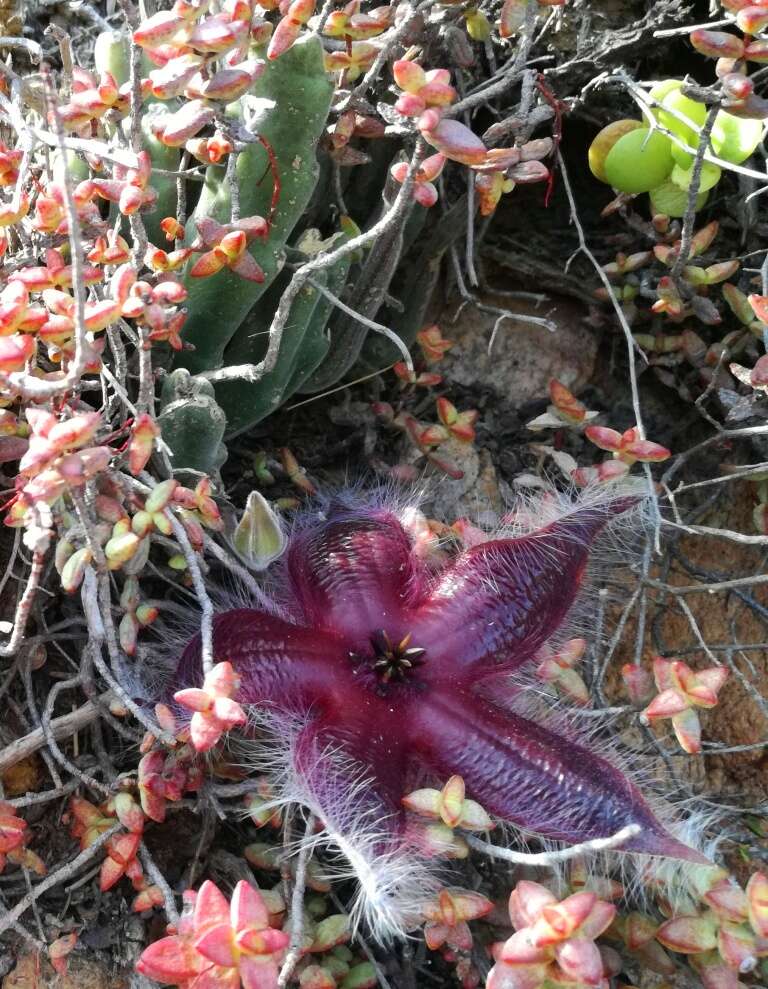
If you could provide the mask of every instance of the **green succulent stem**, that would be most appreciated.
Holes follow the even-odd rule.
[[[327,119],[334,87],[324,68],[322,45],[318,37],[308,34],[278,59],[271,61],[252,91],[258,102],[246,128],[273,149],[277,162],[280,193],[267,240],[251,242],[249,250],[264,272],[263,283],[248,281],[228,269],[203,279],[186,277],[188,316],[183,337],[196,349],[183,352],[176,362],[196,372],[213,370],[222,366],[226,347],[254,305],[268,289],[283,265],[286,242],[309,204],[318,176],[316,149]],[[263,143],[254,141],[238,155],[236,175],[238,184],[241,216],[269,217],[274,186],[268,153]],[[231,221],[232,189],[225,179],[224,168],[209,167],[202,193],[188,224],[188,241],[196,238],[195,220],[210,216],[225,225]],[[243,99],[227,108],[227,114],[237,122],[244,122]]]

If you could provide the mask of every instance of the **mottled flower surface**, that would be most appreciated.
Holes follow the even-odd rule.
[[[605,527],[633,508],[636,498],[617,496],[563,510],[541,528],[519,537],[490,539],[463,551],[439,568],[427,567],[396,511],[340,499],[292,535],[278,567],[278,605],[274,611],[241,608],[217,615],[214,631],[214,660],[231,662],[242,681],[237,700],[269,714],[271,727],[282,738],[284,793],[314,809],[353,867],[381,927],[402,927],[400,892],[419,870],[403,848],[407,841],[402,800],[414,778],[463,776],[469,795],[497,817],[547,838],[572,843],[610,836],[633,823],[641,829],[624,845],[624,850],[701,861],[700,855],[667,834],[636,787],[610,762],[572,736],[515,713],[510,675],[532,662],[543,647],[558,643],[580,591],[592,546]],[[188,645],[174,679],[173,690],[202,681],[198,639]]]

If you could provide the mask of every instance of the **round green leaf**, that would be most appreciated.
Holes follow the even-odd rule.
[[[604,170],[608,184],[625,193],[636,194],[649,191],[662,183],[669,175],[674,164],[671,153],[671,142],[667,137],[656,131],[651,132],[648,128],[640,128],[627,133],[617,141],[607,156],[604,165]]]

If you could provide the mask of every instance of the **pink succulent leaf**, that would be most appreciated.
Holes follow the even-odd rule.
[[[215,964],[224,967],[231,967],[237,965],[237,957],[234,950],[234,943],[230,926],[228,921],[226,924],[219,924],[208,926],[199,934],[194,937],[194,948],[204,957]]]
[[[743,925],[723,922],[718,932],[718,951],[721,957],[730,968],[746,973],[754,969],[757,963],[755,936],[747,925]]]
[[[717,925],[712,917],[679,916],[667,921],[660,926],[656,934],[657,940],[664,946],[676,952],[694,954],[711,950],[717,946]]]
[[[701,751],[701,727],[698,715],[693,709],[688,709],[672,717],[672,725],[679,744],[684,751],[689,754],[695,754]]]
[[[212,705],[213,699],[206,690],[197,688],[186,688],[175,693],[174,698],[179,704],[191,710],[203,712],[209,710]]]
[[[616,916],[617,910],[615,906],[602,900],[597,900],[588,916],[580,926],[578,931],[579,936],[591,939],[595,939],[605,932],[611,924]]]
[[[204,683],[204,689],[213,696],[230,698],[239,688],[239,677],[229,662],[220,662],[215,664],[205,678]]]
[[[239,973],[243,989],[276,989],[279,972],[278,967],[274,961],[253,957],[246,957],[241,959],[239,966]]]
[[[657,656],[653,661],[653,673],[657,688],[660,692],[669,689],[677,687],[677,682],[673,680],[672,669],[673,663],[669,660]]]
[[[287,945],[290,939],[289,935],[278,929],[269,928],[265,929],[248,928],[240,933],[236,939],[238,946],[243,950],[262,957],[276,954],[282,951]]]
[[[467,126],[456,120],[450,119],[439,119],[434,129],[422,129],[423,138],[434,148],[448,159],[469,165],[478,165],[484,162],[488,153],[486,146]]]
[[[194,930],[200,931],[207,927],[228,924],[230,919],[230,908],[224,895],[212,881],[205,881],[195,895]]]
[[[259,930],[269,927],[269,915],[262,896],[255,888],[245,881],[240,881],[235,888],[231,901],[231,924],[234,930],[238,932],[253,927]]]
[[[740,980],[738,972],[724,964],[713,963],[697,966],[703,989],[745,989],[745,984]]]
[[[509,911],[511,920],[514,927],[519,930],[534,923],[545,906],[557,903],[557,897],[547,888],[535,882],[528,880],[520,880],[510,895],[509,902]]]
[[[526,966],[511,965],[501,961],[495,964],[491,970],[486,981],[486,989],[540,989],[544,984],[548,967],[542,964]]]
[[[768,939],[768,876],[761,872],[756,872],[751,876],[746,888],[748,903],[749,920],[753,930],[761,938]]]
[[[214,717],[202,712],[196,712],[193,716],[190,723],[190,738],[194,747],[197,752],[206,752],[212,749],[218,742],[226,730],[226,726]]]
[[[713,909],[718,916],[726,920],[738,923],[747,919],[749,908],[747,894],[739,886],[727,879],[724,879],[702,895],[703,902]]]
[[[699,683],[707,687],[717,696],[718,692],[729,678],[730,672],[728,668],[723,666],[719,666],[697,671],[696,678]]]
[[[264,282],[265,276],[263,270],[247,250],[235,263],[231,265],[231,270],[245,279],[251,281],[258,283]]]
[[[527,965],[543,963],[551,960],[551,954],[548,948],[532,946],[530,939],[530,929],[523,928],[514,934],[504,943],[499,956],[500,960],[513,965]]]
[[[585,430],[586,437],[593,443],[601,449],[612,452],[618,452],[622,446],[622,435],[615,430],[606,427],[596,426],[588,426]]]
[[[175,935],[155,941],[145,949],[136,965],[136,972],[156,981],[174,985],[180,985],[196,977],[210,965],[192,946]]]
[[[247,718],[241,706],[235,701],[229,698],[215,698],[213,705],[212,715],[221,723],[229,727],[247,722]]]
[[[565,973],[575,980],[588,986],[598,986],[602,982],[603,974],[603,964],[599,949],[591,940],[576,937],[570,939],[555,947],[555,952],[558,963]]]
[[[211,247],[219,243],[227,232],[228,228],[211,217],[203,217],[195,222],[202,244],[207,247]],[[193,243],[193,248],[197,247]]]
[[[532,927],[530,935],[532,943],[537,946],[552,945],[571,937],[589,915],[597,899],[595,892],[582,891],[568,897],[561,902],[545,906]]]
[[[646,718],[650,720],[666,718],[670,718],[687,710],[689,706],[686,696],[676,689],[667,689],[656,696],[643,712]]]

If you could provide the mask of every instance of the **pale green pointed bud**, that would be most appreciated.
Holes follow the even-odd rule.
[[[120,645],[123,650],[128,656],[134,656],[137,644],[137,638],[139,626],[134,614],[129,612],[124,614],[119,624],[118,634]]]
[[[167,516],[162,512],[154,512],[151,517],[155,528],[161,533],[166,536],[172,536],[173,528],[171,523]]]
[[[168,559],[168,566],[172,569],[179,571],[183,571],[187,569],[187,563],[183,554],[175,554]]]
[[[134,556],[123,565],[122,572],[125,574],[139,574],[144,568],[148,559],[151,546],[151,541],[148,537],[140,540],[139,545]]]
[[[118,538],[131,532],[131,525],[130,521],[127,517],[121,519],[112,526],[111,534],[113,538]]]
[[[256,477],[259,483],[266,485],[274,484],[275,480],[267,465],[267,456],[265,452],[261,451],[254,455],[253,460],[253,466]]]
[[[342,914],[337,914],[327,917],[318,923],[315,933],[315,939],[310,950],[314,952],[325,952],[335,945],[342,943],[348,940],[350,936],[349,925],[349,916]]]
[[[145,504],[145,510],[153,514],[162,511],[169,503],[178,485],[176,480],[170,479],[156,485],[147,498]]]
[[[702,916],[679,916],[667,921],[660,926],[656,934],[657,940],[664,946],[676,952],[695,954],[712,950],[717,947],[718,939],[718,927],[714,913]]]
[[[56,545],[54,561],[56,570],[61,577],[65,564],[75,551],[75,545],[66,538],[60,538]]]
[[[138,536],[129,531],[123,534],[114,536],[108,541],[104,549],[105,554],[110,569],[118,569],[136,553],[141,541]]]
[[[453,775],[442,788],[440,802],[440,817],[447,826],[453,828],[457,826],[461,818],[465,794],[465,786],[463,778],[458,775]]]
[[[256,842],[248,845],[243,851],[244,856],[249,863],[257,868],[269,871],[279,871],[280,867],[280,859],[279,850],[276,846],[261,842]]]
[[[92,557],[91,550],[87,547],[83,547],[71,555],[64,565],[61,572],[61,580],[63,589],[69,593],[74,592],[79,586],[84,576],[85,569],[91,561]]]
[[[136,618],[141,626],[145,627],[153,623],[157,618],[159,613],[156,607],[146,604],[142,604],[137,607],[135,612]]]
[[[453,859],[465,859],[469,853],[469,848],[465,840],[460,835],[455,835],[452,829],[443,823],[436,823],[425,826],[420,833],[420,846],[424,854],[430,857],[443,857]]]
[[[463,802],[461,816],[459,822],[459,827],[472,831],[485,831],[493,829],[495,825],[493,821],[483,807],[478,803],[470,799],[465,799]]]
[[[232,541],[234,548],[244,561],[253,569],[262,570],[282,554],[285,547],[285,537],[279,517],[270,504],[259,491],[252,491],[248,497],[244,512],[233,534]]]
[[[127,611],[135,611],[140,602],[140,596],[138,579],[134,576],[130,576],[125,581],[120,598],[120,606]]]
[[[286,905],[285,900],[278,886],[273,889],[261,889],[260,892],[263,900],[268,912],[271,916],[275,916],[284,913],[286,909]]]
[[[441,806],[441,791],[430,788],[415,790],[402,798],[402,803],[406,808],[414,813],[434,819],[439,818]]]
[[[130,793],[124,792],[120,792],[113,799],[113,804],[115,813],[122,825],[129,831],[135,833],[142,833],[144,825],[144,815],[140,807]]]
[[[142,539],[151,529],[153,524],[153,517],[147,510],[139,510],[134,515],[131,521],[131,527],[133,532]]]
[[[310,889],[322,893],[327,892],[331,889],[331,884],[327,874],[322,865],[314,859],[310,859],[307,865],[307,884]],[[292,870],[296,866],[292,863]]]

